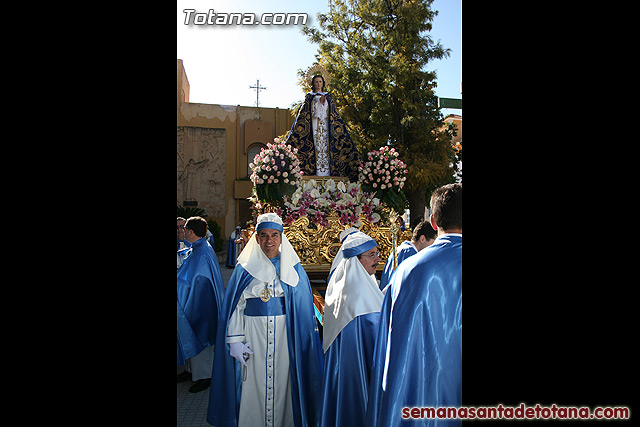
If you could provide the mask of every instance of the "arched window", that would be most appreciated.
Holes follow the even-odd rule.
[[[246,175],[251,176],[252,171],[250,167],[249,166],[250,163],[253,163],[254,157],[258,154],[259,154],[262,148],[266,148],[266,145],[261,143],[253,143],[249,148],[247,154],[247,165],[248,171]]]

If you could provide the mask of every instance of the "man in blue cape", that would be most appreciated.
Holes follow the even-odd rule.
[[[347,236],[341,248],[342,258],[336,267],[329,281],[326,292],[323,325],[324,372],[323,377],[321,427],[345,426],[350,427],[366,426],[365,417],[373,356],[383,297],[375,279],[376,268],[380,260],[376,241],[362,232],[356,232]]]
[[[236,242],[237,239],[240,239],[241,235],[241,231],[240,226],[236,226],[235,230],[231,234],[228,240],[227,247],[227,251],[226,268],[234,268],[236,264],[238,255],[239,255],[241,244]]]
[[[241,253],[226,290],[217,337],[212,379],[215,386],[211,388],[207,420],[212,425],[220,427],[295,426],[317,426],[319,422],[322,363],[321,346],[316,323],[310,283],[297,255],[284,234],[281,217],[274,213],[267,213],[257,217],[256,230]]]
[[[341,176],[347,177],[352,181],[357,181],[359,172],[358,167],[363,160],[351,138],[330,94],[324,91],[325,87],[324,77],[317,75],[312,78],[311,85],[312,91],[306,94],[304,101],[293,124],[286,142],[299,150],[297,156],[301,164],[300,166],[305,175]],[[320,126],[317,124],[316,107],[323,112]],[[322,148],[321,152],[317,151]]]
[[[410,418],[410,411],[402,408],[425,407],[460,407],[462,394],[462,184],[450,184],[434,190],[430,201],[432,213],[429,221],[438,232],[438,237],[432,245],[406,260],[399,266],[390,279],[390,287],[383,300],[367,409],[367,426],[398,426],[406,418]],[[462,420],[432,419],[406,419],[410,425],[460,425]]]
[[[218,323],[218,314],[221,308],[224,294],[224,285],[216,256],[212,248],[205,238],[207,227],[206,221],[200,217],[191,217],[185,223],[185,237],[192,244],[188,254],[177,271],[177,364],[186,366],[196,384],[190,388],[190,392],[197,392],[206,389],[210,383],[214,347]]]
[[[405,241],[397,247],[396,256],[397,261],[396,268],[406,259],[416,254],[433,243],[436,237],[436,232],[432,227],[429,221],[422,221],[413,229],[412,241]],[[393,254],[390,254],[383,270],[380,281],[379,288],[386,293],[385,289],[393,272]]]

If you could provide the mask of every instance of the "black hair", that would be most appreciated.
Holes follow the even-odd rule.
[[[428,220],[422,220],[414,227],[412,239],[414,241],[418,241],[421,235],[424,235],[427,241],[433,239],[435,239],[437,235],[437,231],[433,229],[433,228]]]
[[[201,238],[206,235],[207,227],[207,223],[204,218],[197,216],[193,216],[195,217],[191,217],[186,221],[185,226],[186,229],[190,229],[194,232],[197,237]]]
[[[446,231],[448,230],[462,228],[462,183],[454,183],[445,185],[436,189],[431,195],[430,204],[433,217],[438,227]]]

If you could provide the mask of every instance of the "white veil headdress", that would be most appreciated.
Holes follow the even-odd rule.
[[[341,248],[343,258],[335,269],[329,281],[325,296],[325,304],[323,322],[323,351],[325,352],[343,328],[352,320],[359,315],[380,311],[383,299],[383,295],[373,275],[369,275],[356,256],[377,246],[376,240],[359,231],[347,236]]]
[[[299,275],[293,267],[301,261],[284,233],[282,219],[275,213],[267,213],[258,216],[256,223],[256,230],[238,257],[237,262],[250,274],[254,277],[262,281],[269,283],[276,277],[276,270],[273,264],[260,248],[257,239],[258,232],[262,229],[275,229],[281,232],[282,238],[282,242],[280,248],[280,280],[290,286],[294,287],[298,285]]]

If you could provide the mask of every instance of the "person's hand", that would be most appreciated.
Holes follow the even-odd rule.
[[[243,356],[244,353],[253,354],[253,352],[250,347],[250,341],[246,345],[240,342],[236,343],[229,343],[230,349],[230,355],[237,360],[244,366],[248,366]]]

